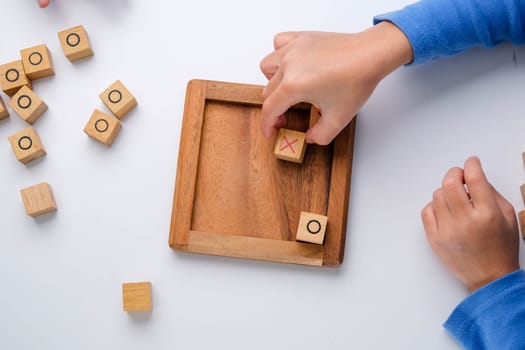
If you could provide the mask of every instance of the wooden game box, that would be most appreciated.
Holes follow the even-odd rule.
[[[262,86],[199,80],[188,82],[181,135],[169,239],[169,245],[177,251],[296,264],[331,267],[339,266],[343,260],[346,234],[356,117],[329,146],[308,145],[303,163],[297,164],[277,159],[273,152],[276,138],[266,139],[260,129],[260,113],[262,105]],[[301,211],[329,216],[324,246],[294,241]],[[305,132],[319,117],[318,110],[305,103],[294,106],[286,112],[287,128]]]

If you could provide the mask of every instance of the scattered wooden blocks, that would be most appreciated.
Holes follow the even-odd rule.
[[[23,119],[28,123],[32,124],[47,110],[48,106],[31,90],[27,86],[23,86],[12,98],[8,103],[11,108]]]
[[[51,186],[47,183],[44,182],[21,190],[21,194],[26,211],[29,216],[36,217],[57,211],[56,203],[53,194]]]
[[[21,87],[26,86],[29,88],[33,88],[31,82],[26,75],[24,70],[23,65],[21,60],[5,64],[0,66],[0,87],[7,95],[11,96],[15,94]]]
[[[94,55],[87,33],[82,25],[80,25],[60,32],[59,31],[58,35],[63,51],[66,57],[72,62]]]
[[[9,113],[1,97],[0,98],[0,120],[1,120],[5,119],[9,117]]]
[[[305,133],[297,131],[281,128],[278,134],[276,144],[274,149],[274,153],[277,158],[288,161],[296,163],[302,163],[304,158],[306,147],[305,137]]]
[[[45,155],[46,152],[35,129],[29,127],[21,131],[8,137],[9,141],[17,159],[22,163],[26,164]]]
[[[117,80],[109,87],[103,92],[99,96],[104,103],[110,110],[114,115],[121,119],[133,108],[138,104],[135,98],[123,84],[120,80]]]
[[[296,241],[301,241],[313,243],[321,245],[324,243],[325,236],[328,217],[326,216],[310,213],[305,212],[301,212],[301,214],[296,237]]]
[[[123,304],[123,311],[152,311],[151,288],[151,282],[137,282],[135,283],[126,283],[122,284]]]
[[[29,79],[33,80],[51,76],[55,74],[54,67],[52,60],[51,55],[46,45],[44,44],[21,50],[20,52],[22,59],[23,67],[26,74]]]
[[[84,130],[85,133],[92,138],[104,144],[109,147],[113,142],[121,128],[120,122],[116,119],[98,110],[95,110],[92,115],[85,127]]]

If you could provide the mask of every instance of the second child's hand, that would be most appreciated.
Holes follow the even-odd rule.
[[[38,0],[38,3],[41,8],[45,8],[49,5],[50,1],[51,0]]]

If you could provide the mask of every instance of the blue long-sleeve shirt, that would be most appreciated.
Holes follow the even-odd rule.
[[[477,46],[490,47],[509,40],[515,44],[523,44],[525,40],[525,0],[422,0],[403,9],[375,17],[373,22],[390,21],[403,31],[409,40],[413,50],[413,64],[424,63],[437,58],[453,55]],[[518,270],[483,287],[464,300],[453,312],[444,326],[466,349],[479,350],[491,349],[498,350],[525,350],[525,274],[523,270]]]
[[[412,45],[414,57],[413,63],[423,63],[437,58],[455,54],[476,46],[483,46],[490,47],[502,42],[510,41],[516,44],[523,44],[525,40],[525,1],[521,0],[423,0],[397,11],[374,17],[374,23],[389,21],[393,23],[404,32]]]

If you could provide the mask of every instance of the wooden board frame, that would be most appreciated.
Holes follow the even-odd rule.
[[[336,267],[342,263],[344,255],[351,177],[356,118],[341,132],[331,146],[331,169],[327,169],[329,173],[329,183],[328,202],[326,208],[328,221],[325,244],[320,245],[298,242],[288,239],[272,239],[256,237],[249,234],[243,235],[230,234],[226,232],[204,232],[192,229],[192,220],[194,213],[199,162],[206,162],[200,155],[205,117],[206,104],[211,101],[229,104],[240,104],[260,109],[262,105],[262,86],[201,80],[193,80],[188,82],[181,135],[169,239],[169,244],[173,249],[186,252],[279,262],[317,266]],[[310,109],[310,126],[317,120],[319,113],[315,108],[303,103],[293,107],[299,109]]]

